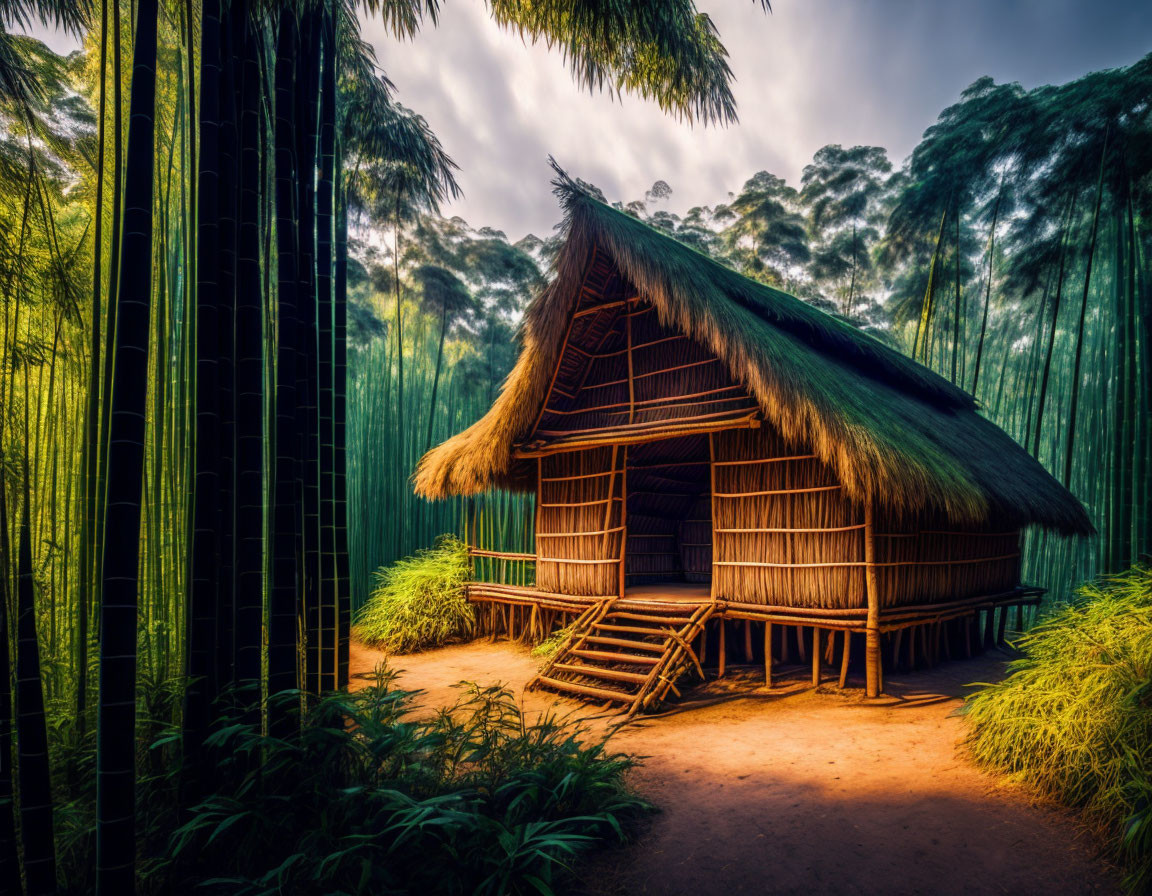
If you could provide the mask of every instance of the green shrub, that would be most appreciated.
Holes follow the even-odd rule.
[[[392,688],[393,673],[379,668],[375,685],[353,694],[339,693],[319,702],[301,733],[280,740],[260,733],[259,726],[237,720],[224,724],[211,739],[216,792],[206,796],[172,835],[166,864],[157,871],[158,879],[199,883],[196,891],[211,894],[362,894],[401,893],[450,894],[547,894],[569,879],[569,862],[606,842],[621,842],[649,806],[626,791],[625,778],[634,761],[606,751],[603,740],[584,741],[584,730],[553,715],[529,723],[509,690],[468,685],[455,707],[413,720],[414,694]]]
[[[452,639],[471,637],[475,627],[475,611],[465,598],[464,585],[469,576],[469,560],[466,545],[454,536],[446,535],[439,538],[434,548],[422,551],[375,573],[375,587],[368,601],[358,615],[353,632],[368,645],[381,647],[393,653],[403,653],[439,646]]]
[[[1087,823],[1111,841],[1130,870],[1128,883],[1135,893],[1152,887],[1152,567],[1139,565],[1123,573],[1082,585],[1072,603],[1057,608],[1017,643],[1023,655],[1009,666],[1010,674],[1001,683],[986,685],[966,701],[964,710],[970,725],[968,743],[977,762],[1007,773],[1049,797],[1081,810]]]

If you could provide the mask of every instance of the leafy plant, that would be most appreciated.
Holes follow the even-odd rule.
[[[375,684],[354,694],[339,693],[318,702],[302,731],[284,739],[269,737],[240,717],[223,722],[208,741],[216,759],[217,790],[204,798],[171,836],[170,857],[161,875],[200,882],[204,892],[226,894],[419,892],[433,894],[551,893],[574,859],[604,842],[624,840],[631,824],[650,808],[626,790],[625,778],[634,761],[606,751],[603,741],[588,741],[578,725],[551,715],[529,724],[509,690],[465,684],[459,701],[450,709],[413,721],[417,693],[393,689],[394,672],[380,667]],[[276,699],[298,700],[293,692]]]
[[[1004,771],[1045,795],[1082,810],[1086,823],[1111,840],[1131,870],[1128,882],[1134,892],[1145,892],[1152,883],[1152,593],[1152,566],[1138,565],[1125,572],[1081,586],[1074,601],[1057,609],[1018,642],[1024,655],[1010,666],[1011,674],[1001,683],[987,685],[967,700],[964,711],[972,728],[967,742],[978,763]]]
[[[436,546],[377,571],[375,587],[369,600],[360,612],[354,629],[357,636],[366,643],[396,653],[403,653],[442,645],[451,639],[471,636],[475,625],[475,610],[465,599],[464,588],[470,570],[467,546],[455,536],[443,535],[437,541]]]

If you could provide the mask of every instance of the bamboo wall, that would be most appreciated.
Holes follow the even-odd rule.
[[[779,606],[846,608],[866,607],[864,572],[864,527],[861,509],[853,506],[829,469],[809,451],[785,444],[769,427],[726,431],[712,435],[714,462],[713,518],[715,523],[714,595],[719,599]]]
[[[877,581],[884,608],[928,602],[941,602],[1008,591],[1020,582],[1020,531],[961,529],[940,519],[927,516],[911,519],[900,519],[881,509],[877,515],[875,539]]]
[[[570,595],[599,596],[618,593],[624,531],[624,448],[605,447],[550,455],[540,459],[536,531],[537,560],[536,583],[540,590]]]

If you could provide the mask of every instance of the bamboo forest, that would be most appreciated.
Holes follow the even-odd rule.
[[[980,0],[963,23],[929,3],[897,23],[897,4],[665,3],[372,0],[0,0],[0,747],[0,892],[7,894],[432,894],[1152,892],[1152,56],[1144,12],[1125,0],[1078,46],[1080,19],[1062,11],[1014,68],[1008,38],[1023,12]],[[838,45],[890,33],[901,80]]]

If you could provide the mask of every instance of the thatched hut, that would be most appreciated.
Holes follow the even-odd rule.
[[[822,659],[840,657],[842,684],[849,669],[854,633],[864,640],[868,693],[881,689],[881,650],[894,662],[923,663],[1003,637],[1009,608],[1035,603],[1038,591],[1020,587],[1020,537],[1022,528],[1036,524],[1070,536],[1093,531],[1082,505],[1002,430],[981,416],[971,395],[876,339],[790,295],[753,281],[596,199],[562,176],[556,186],[567,216],[553,279],[526,310],[520,358],[488,415],[424,456],[413,478],[417,492],[431,499],[501,488],[535,492],[535,554],[476,553],[535,566],[534,585],[476,582],[469,592],[507,626],[519,615],[536,632],[571,613],[580,616],[572,640],[540,682],[599,699],[625,693],[633,710],[658,698],[673,666],[698,663],[711,635],[723,674],[726,632],[743,624],[745,658],[762,657],[770,680],[773,657],[804,656],[809,638],[816,679]],[[763,637],[752,644],[752,623],[763,624]]]

